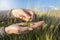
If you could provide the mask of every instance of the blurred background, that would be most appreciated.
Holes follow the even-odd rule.
[[[45,11],[49,9],[52,10],[60,10],[60,0],[0,0],[0,10],[6,10],[14,8],[20,8],[29,9],[33,9],[36,10],[34,9],[39,10]]]
[[[30,9],[34,10],[37,15],[36,16],[35,20],[33,21],[40,21],[41,19],[45,21],[45,24],[41,27],[26,34],[22,35],[9,35],[9,37],[4,38],[0,39],[1,40],[60,40],[60,0],[0,0],[0,10],[9,10],[15,8],[21,8],[26,9]],[[20,19],[9,19],[6,21],[1,21],[0,24],[1,28],[3,26],[7,26],[12,24],[22,22]],[[42,15],[40,14],[45,14],[46,12],[47,15],[40,16]],[[28,26],[28,23],[27,24]]]

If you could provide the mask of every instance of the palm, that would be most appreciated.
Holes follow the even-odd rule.
[[[6,26],[6,31],[10,34],[19,34],[26,33],[34,29],[35,29],[40,26],[45,22],[41,21],[39,22],[37,22],[33,23],[33,25],[29,27],[30,26],[24,26],[26,27],[22,26],[25,24],[23,23],[19,23],[11,25],[7,27]]]

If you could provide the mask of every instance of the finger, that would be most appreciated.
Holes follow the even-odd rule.
[[[25,16],[26,18],[30,18],[30,16],[28,12],[26,10],[22,9],[20,13],[22,13],[22,16]],[[21,15],[20,14],[20,16],[21,16]]]
[[[31,15],[28,10],[23,9],[23,10],[27,15],[31,16]]]
[[[40,21],[35,23],[31,26],[33,29],[34,29],[43,25],[44,23],[44,21]]]
[[[21,12],[19,13],[23,13],[20,15],[20,18],[26,21],[32,21],[32,20],[34,17],[34,12],[30,10],[27,10],[23,9],[19,11]]]
[[[34,14],[35,13],[31,10],[26,10],[29,12],[30,16],[33,16]]]
[[[30,22],[31,21],[34,19],[34,11],[30,10],[27,10],[31,16],[30,20],[31,18]]]
[[[25,13],[23,9],[15,9],[11,12],[14,14],[16,14],[14,15],[19,17],[17,18],[22,17],[30,17],[27,13],[26,15],[26,11]]]

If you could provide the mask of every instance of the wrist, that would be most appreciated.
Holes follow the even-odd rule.
[[[7,28],[8,27],[5,27],[5,33],[7,33],[8,35]]]
[[[8,27],[5,27],[5,32],[6,34],[10,34],[8,30]]]
[[[9,28],[11,27],[5,27],[5,33],[8,34],[15,34],[13,30],[11,29]]]
[[[14,9],[11,9],[9,12],[9,18],[15,18],[12,12]]]

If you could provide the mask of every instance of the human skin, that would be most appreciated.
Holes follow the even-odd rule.
[[[24,25],[24,23],[19,23],[13,24],[5,28],[6,33],[9,34],[23,34],[33,30],[34,29],[35,29],[43,25],[44,23],[44,21],[40,21],[38,22],[34,22],[32,26],[27,26],[23,27],[22,25]]]
[[[11,12],[14,17],[17,18],[23,19],[25,21],[32,21],[34,17],[34,12],[32,10],[20,9],[13,9],[15,10],[11,10],[13,11]]]

